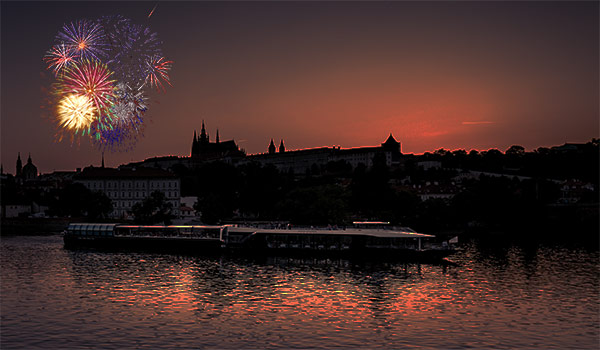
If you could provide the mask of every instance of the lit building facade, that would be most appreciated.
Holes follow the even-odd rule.
[[[180,217],[180,179],[170,172],[160,169],[145,168],[129,169],[98,168],[88,167],[74,177],[74,182],[82,184],[92,191],[99,191],[105,194],[111,201],[113,205],[113,212],[109,215],[113,218],[128,218],[131,214],[132,207],[137,203],[142,202],[145,198],[149,197],[152,192],[159,191],[163,193],[167,202],[171,204],[172,209],[171,213],[176,217]]]

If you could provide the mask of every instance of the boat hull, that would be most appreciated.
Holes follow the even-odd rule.
[[[64,235],[64,247],[67,249],[73,249],[90,248],[99,250],[118,251],[141,251],[192,254],[220,254],[222,247],[222,242],[217,240],[203,240],[167,237],[154,237],[150,238],[132,237],[84,237],[70,236]]]

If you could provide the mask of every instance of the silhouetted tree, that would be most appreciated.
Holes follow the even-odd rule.
[[[166,201],[164,193],[160,191],[154,191],[146,198],[141,202],[136,203],[132,208],[132,213],[134,216],[134,221],[139,224],[152,224],[159,223],[170,224],[172,217],[171,213],[172,205],[167,201]]]
[[[348,195],[344,189],[339,186],[331,185],[322,185],[295,189],[289,192],[277,205],[280,219],[289,220],[295,224],[323,225],[332,224],[345,224],[348,217]]]
[[[238,207],[239,197],[239,190],[242,182],[240,180],[240,170],[232,165],[221,162],[213,162],[204,164],[194,172],[194,179],[197,189],[195,193],[198,197],[198,201],[195,208],[202,212],[202,220],[206,223],[215,223],[225,218],[229,218],[233,215],[233,211]]]
[[[113,207],[112,202],[104,193],[99,191],[95,191],[90,193],[89,201],[87,207],[87,217],[90,219],[103,219],[108,218],[108,215],[113,211]]]
[[[514,155],[521,156],[525,154],[525,148],[521,146],[517,145],[513,145],[505,151],[505,154],[508,155]]]
[[[95,219],[106,218],[113,210],[112,202],[106,195],[101,192],[92,192],[82,184],[78,183],[70,183],[57,193],[58,199],[50,203],[50,212],[52,215],[63,216],[85,217],[91,220]]]

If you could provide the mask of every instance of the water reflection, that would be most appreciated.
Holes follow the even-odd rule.
[[[140,347],[165,348],[214,347],[218,348],[295,347],[408,347],[559,347],[596,348],[598,343],[598,252],[559,247],[510,245],[502,247],[470,245],[454,257],[457,266],[396,263],[360,263],[344,260],[268,258],[260,262],[245,259],[209,258],[153,254],[109,253],[63,250],[59,237],[14,237],[2,240],[2,348],[59,347]]]

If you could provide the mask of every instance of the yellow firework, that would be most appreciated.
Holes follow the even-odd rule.
[[[90,125],[94,120],[96,113],[96,109],[92,100],[88,97],[84,95],[74,94],[68,94],[59,101],[57,111],[59,124],[61,127],[72,130],[76,133],[81,132],[84,134],[89,130]]]

